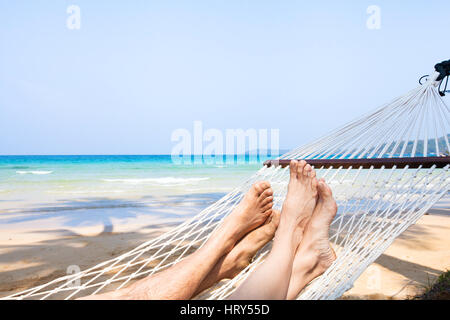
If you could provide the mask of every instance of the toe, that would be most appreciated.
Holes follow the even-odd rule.
[[[324,179],[320,179],[318,185],[318,189],[321,197],[325,200],[332,198],[332,192],[329,186],[325,183]]]
[[[303,176],[310,176],[312,169],[312,167],[308,164],[306,164],[303,171]]]
[[[273,195],[273,189],[269,187],[269,188],[266,189],[260,194],[259,199],[260,201],[264,201],[267,198]]]
[[[268,230],[267,230],[270,236],[273,236],[275,232],[278,227],[280,219],[280,211],[274,209],[273,208],[270,216],[268,219],[267,226]]]
[[[291,160],[290,163],[289,167],[290,169],[290,177],[291,179],[296,177],[297,173],[298,161],[296,160]]]
[[[268,203],[262,208],[262,212],[267,213],[265,212],[269,210],[272,209],[273,203],[274,202],[270,202]]]
[[[273,209],[271,208],[267,209],[265,212],[264,210],[264,215],[267,217],[265,223],[266,224],[270,223],[272,218]]]
[[[273,196],[267,196],[269,197],[264,198],[261,203],[262,208],[263,207],[267,204],[271,202],[273,202]]]
[[[312,178],[316,178],[316,170],[313,168],[311,168],[310,177]]]
[[[279,226],[278,225],[280,220],[280,211],[275,209],[272,209],[271,222],[275,227],[275,228]]]
[[[307,164],[306,161],[302,160],[298,163],[297,170],[297,177],[299,178],[303,176],[303,172],[306,165]]]
[[[257,195],[261,195],[263,192],[269,188],[270,188],[270,183],[266,181],[262,181],[255,183],[253,186],[255,190]]]

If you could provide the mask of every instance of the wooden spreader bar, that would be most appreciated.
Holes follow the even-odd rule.
[[[446,156],[442,157],[414,157],[392,158],[382,158],[360,159],[303,159],[308,163],[316,168],[324,167],[327,168],[331,167],[336,168],[342,167],[343,168],[347,168],[351,167],[355,169],[361,168],[367,169],[372,167],[376,169],[379,168],[391,168],[395,166],[398,168],[403,168],[407,166],[410,168],[430,168],[434,165],[438,168],[443,168],[450,163],[450,156]],[[282,160],[268,160],[264,162],[264,165],[268,167],[273,166],[279,166],[284,167],[289,166],[291,159],[286,159]]]

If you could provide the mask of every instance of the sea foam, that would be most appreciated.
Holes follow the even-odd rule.
[[[176,185],[181,185],[194,184],[200,181],[204,181],[209,179],[209,177],[201,177],[187,178],[165,177],[159,178],[137,178],[115,179],[102,179],[102,181],[109,182],[118,182],[130,184],[144,184],[167,185],[171,186]]]
[[[18,174],[28,174],[43,175],[50,174],[54,171],[44,171],[40,170],[30,171],[24,171],[20,170],[15,172]]]

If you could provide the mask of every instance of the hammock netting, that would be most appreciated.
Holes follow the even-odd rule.
[[[338,206],[338,212],[331,226],[330,241],[337,255],[337,259],[327,271],[311,283],[299,294],[298,299],[336,299],[349,289],[365,269],[406,229],[418,219],[449,190],[449,110],[441,97],[438,87],[442,79],[438,80],[439,73],[435,73],[428,81],[402,96],[314,142],[287,153],[278,159],[280,164],[290,159],[304,159],[312,161],[319,177],[323,177],[331,187]],[[146,242],[126,253],[78,273],[62,277],[27,290],[10,295],[5,299],[70,299],[118,289],[171,266],[202,246],[212,232],[240,201],[253,183],[257,181],[266,180],[270,182],[274,191],[274,208],[280,209],[285,198],[289,179],[289,167],[272,162],[264,166],[243,184],[197,215],[168,232]],[[236,288],[264,259],[270,249],[269,243],[256,256],[252,263],[233,279],[223,281],[196,298],[217,299],[227,298]],[[347,160],[346,165],[340,164],[339,160]],[[420,159],[426,159],[422,165]]]

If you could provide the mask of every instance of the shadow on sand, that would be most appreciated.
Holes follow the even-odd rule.
[[[0,297],[35,286],[65,275],[68,266],[75,265],[83,269],[93,266],[100,262],[110,259],[128,251],[141,244],[156,237],[196,214],[206,207],[220,199],[224,194],[219,193],[193,194],[174,196],[167,196],[162,199],[158,199],[148,196],[137,201],[114,199],[95,198],[65,201],[61,201],[56,205],[44,205],[8,215],[0,219],[0,223],[13,225],[17,223],[26,222],[36,223],[38,227],[28,232],[45,235],[48,239],[28,244],[12,244],[4,243],[0,245],[0,265],[5,266],[0,268]],[[127,219],[138,219],[143,215],[148,215],[156,219],[157,223],[140,225],[137,229],[130,232],[114,232],[113,220],[125,223]],[[77,233],[71,228],[82,226],[94,226],[101,225],[103,230],[96,235],[88,236]],[[38,228],[45,225],[45,219],[63,218],[62,228],[52,229]],[[23,237],[24,233],[19,236]]]

